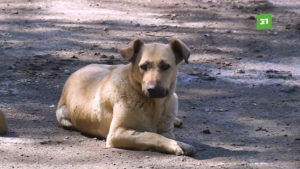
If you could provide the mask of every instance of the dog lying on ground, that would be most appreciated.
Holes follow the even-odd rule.
[[[3,113],[3,112],[0,111],[0,134],[6,134],[8,130],[6,122],[5,117]]]
[[[112,147],[129,149],[152,150],[180,155],[189,155],[193,154],[195,149],[191,145],[174,140],[174,136],[173,131],[174,125],[180,125],[181,121],[176,116],[178,109],[178,100],[175,92],[177,68],[178,64],[183,60],[187,63],[190,54],[190,50],[182,41],[175,39],[168,44],[161,44],[157,43],[149,44],[145,44],[142,40],[138,39],[130,43],[128,48],[120,50],[121,56],[130,63],[126,65],[106,65],[92,64],[84,67],[73,73],[65,83],[56,113],[57,120],[61,126],[68,128],[73,128],[83,133],[94,136],[106,138],[106,147]]]

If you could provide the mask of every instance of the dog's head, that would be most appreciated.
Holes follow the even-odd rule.
[[[183,59],[187,64],[190,53],[189,48],[181,41],[176,39],[172,40],[169,44],[160,44],[156,43],[150,44],[145,44],[141,39],[136,39],[130,43],[128,48],[120,50],[121,56],[126,60],[132,63],[133,68],[131,74],[133,79],[140,85],[143,92],[146,97],[153,98],[161,98],[165,97],[169,94],[170,90],[174,90],[176,82],[177,66]]]

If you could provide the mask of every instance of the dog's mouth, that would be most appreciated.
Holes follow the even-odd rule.
[[[166,89],[161,87],[148,87],[147,90],[144,91],[144,94],[149,98],[161,98],[166,97],[169,93],[170,92]]]

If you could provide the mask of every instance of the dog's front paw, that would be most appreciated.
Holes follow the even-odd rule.
[[[195,148],[191,145],[181,142],[177,142],[180,147],[183,151],[183,154],[179,154],[182,155],[188,155],[188,156],[192,155],[196,152]]]
[[[195,152],[195,148],[192,146],[188,144],[182,142],[176,141],[175,141],[173,145],[173,148],[174,154],[179,156],[180,155],[193,155]]]
[[[174,154],[180,156],[180,155],[184,155],[184,152],[183,147],[182,149],[178,142],[175,141],[174,146],[173,144],[173,148]]]

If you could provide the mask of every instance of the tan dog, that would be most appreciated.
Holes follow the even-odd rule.
[[[190,53],[188,47],[179,40],[173,40],[168,44],[146,44],[141,40],[137,39],[131,43],[127,49],[120,50],[121,56],[130,63],[126,65],[118,65],[114,66],[93,64],[80,69],[71,75],[64,86],[56,114],[59,124],[65,127],[71,127],[90,135],[106,138],[106,147],[112,147],[144,150],[148,149],[180,155],[184,154],[189,155],[194,152],[194,148],[190,145],[180,142],[174,140],[173,128],[175,123],[180,124],[178,119],[174,122],[177,113],[178,105],[177,94],[174,92],[176,84],[177,65],[184,59],[187,63]]]
[[[0,111],[0,134],[6,134],[8,129],[7,126],[4,114],[2,114],[4,113]]]

